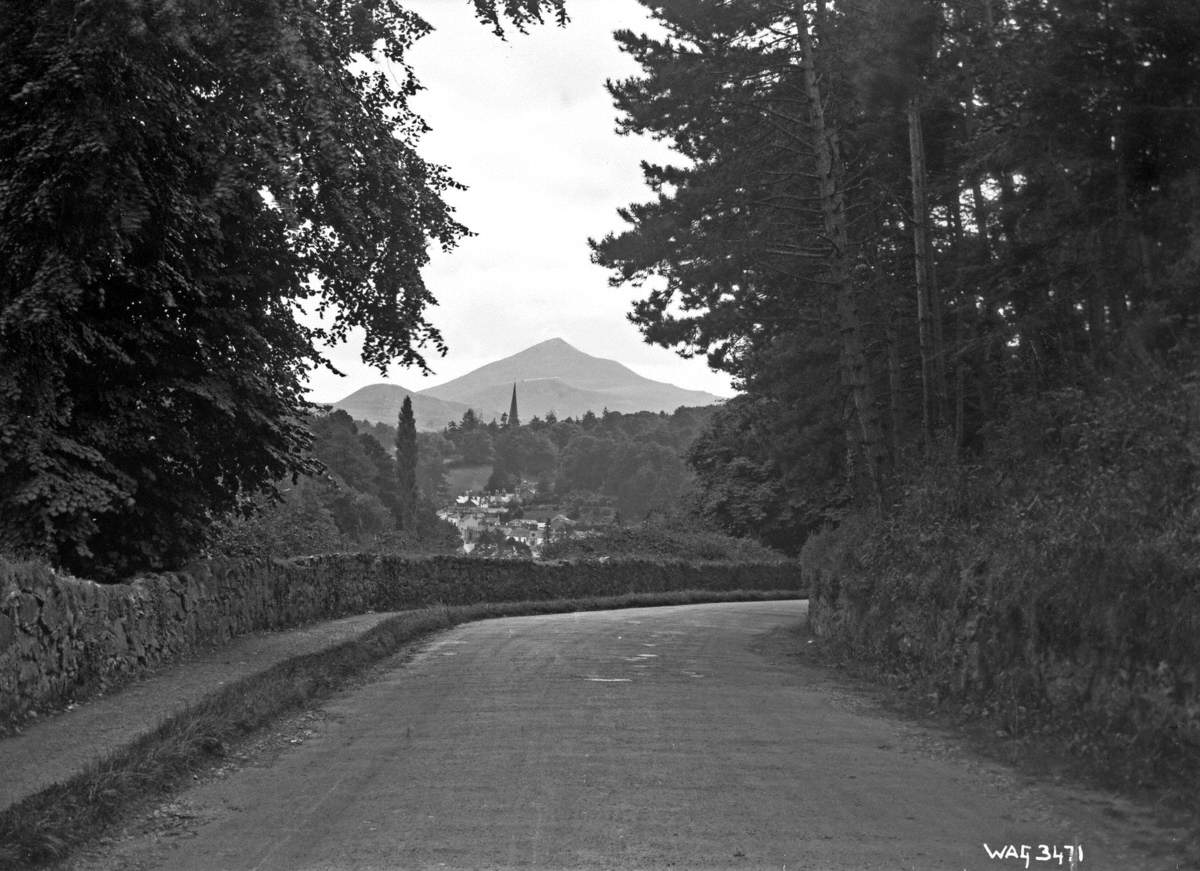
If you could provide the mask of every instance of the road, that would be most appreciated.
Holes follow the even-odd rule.
[[[973,759],[946,737],[885,713],[828,673],[787,654],[798,643],[805,602],[775,602],[675,607],[492,620],[455,628],[326,704],[319,719],[299,720],[285,746],[230,769],[165,805],[116,842],[82,857],[73,868],[291,871],[325,869],[882,869],[1008,869],[1025,867],[1023,860],[988,858],[983,847],[1031,846],[1031,868],[1070,867],[1066,860],[1037,862],[1038,848],[1083,844],[1085,869],[1175,868],[1156,853],[1158,833],[1131,817],[1129,808],[1102,795],[1025,782],[1001,768]]]

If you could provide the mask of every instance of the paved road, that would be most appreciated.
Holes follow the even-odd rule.
[[[983,846],[1034,845],[1032,868],[1070,867],[1036,860],[1036,846],[1083,842],[1085,869],[1175,867],[1150,857],[1153,833],[1142,829],[1143,844],[1127,846],[1137,827],[1116,817],[1127,812],[1101,796],[1024,786],[999,768],[971,760],[935,734],[885,715],[828,675],[785,654],[803,620],[804,602],[780,602],[658,608],[485,621],[443,633],[413,658],[332,700],[317,728],[296,734],[297,745],[200,785],[149,818],[133,835],[78,862],[79,869],[443,869],[510,868],[561,869],[997,869],[1026,867],[1021,860],[988,859]]]

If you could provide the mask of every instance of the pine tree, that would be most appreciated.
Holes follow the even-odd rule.
[[[690,354],[707,353],[710,364],[733,374],[744,396],[724,407],[693,460],[710,513],[798,529],[844,510],[849,492],[885,505],[903,495],[898,483],[932,458],[923,446],[980,452],[1032,397],[1172,348],[1177,355],[1199,319],[1200,247],[1196,142],[1200,141],[1200,5],[1132,0],[1111,3],[896,0],[694,3],[648,3],[666,36],[616,35],[643,75],[609,84],[624,131],[663,138],[682,156],[677,165],[643,167],[653,199],[622,209],[626,229],[593,243],[593,260],[610,269],[613,285],[631,284],[646,293],[629,316],[649,341]],[[849,487],[830,487],[839,467]]]

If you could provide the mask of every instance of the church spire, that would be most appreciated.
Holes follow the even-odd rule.
[[[513,387],[512,396],[510,409],[507,420],[507,425],[511,427],[515,427],[519,426],[516,384],[514,382]]]

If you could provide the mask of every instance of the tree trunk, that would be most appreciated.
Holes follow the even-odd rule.
[[[890,293],[891,305],[888,315],[886,334],[890,412],[891,416],[891,451],[895,462],[899,463],[901,438],[904,416],[902,397],[903,386],[900,341],[903,317],[902,294],[897,291]]]
[[[930,238],[928,178],[925,168],[925,138],[920,125],[920,97],[913,97],[908,103],[908,145],[912,174],[912,232],[913,262],[916,266],[917,298],[917,334],[920,351],[920,390],[922,394],[922,426],[926,450],[933,444],[935,431],[946,422],[947,393],[944,366],[944,341],[942,336],[941,307],[934,278],[934,247]]]
[[[828,271],[835,291],[843,376],[857,418],[861,454],[866,460],[875,503],[881,511],[887,507],[891,460],[880,414],[876,403],[863,335],[863,324],[859,308],[857,284],[851,270],[852,254],[846,216],[845,189],[836,128],[826,121],[821,82],[809,17],[802,3],[795,3],[797,35],[815,142],[822,211],[826,235],[832,247]]]

